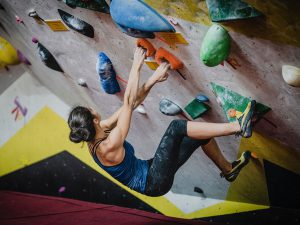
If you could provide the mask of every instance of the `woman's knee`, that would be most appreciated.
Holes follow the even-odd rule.
[[[174,119],[176,120],[172,120],[169,125],[169,128],[177,129],[181,130],[185,130],[186,132],[187,126],[187,122],[186,120],[178,119]]]

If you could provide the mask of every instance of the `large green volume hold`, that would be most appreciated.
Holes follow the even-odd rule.
[[[253,7],[247,3],[241,0],[206,0],[207,5],[209,10],[210,17],[213,22],[227,21],[232,20],[245,19],[250,18],[257,17],[262,15],[262,13],[257,10]]]
[[[213,92],[217,98],[217,99],[223,110],[229,122],[232,122],[236,120],[236,118],[232,118],[227,114],[228,110],[233,109],[242,112],[246,109],[247,105],[251,100],[250,98],[247,98],[229,89],[216,84],[212,82],[211,85]],[[256,112],[258,117],[262,116],[266,113],[271,110],[271,108],[261,103],[257,102],[256,107]]]
[[[204,64],[210,67],[216,66],[226,59],[228,57],[230,50],[230,37],[227,30],[225,30],[222,26],[215,24],[213,24],[209,29],[206,34],[203,40],[200,53],[200,57]]]

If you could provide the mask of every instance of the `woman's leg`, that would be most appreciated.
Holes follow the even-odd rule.
[[[240,134],[244,137],[247,138],[251,137],[252,133],[252,118],[254,113],[256,102],[257,101],[253,100],[249,102],[246,108],[242,114],[236,117],[238,119],[232,123],[215,123],[197,122],[189,121],[187,127],[187,133],[189,137],[197,139],[207,139],[215,137],[231,135],[232,134]]]
[[[168,192],[173,184],[174,176],[177,171],[190,157],[196,149],[203,145],[207,145],[210,141],[209,139],[195,139],[187,136],[187,120],[173,120],[170,124],[162,138],[155,154],[154,158],[150,161],[151,163],[148,174],[146,187],[145,192],[146,195],[155,196],[160,196]],[[215,156],[217,159],[217,151]],[[223,155],[219,156],[224,158]],[[220,150],[218,153],[221,154]]]
[[[173,183],[175,173],[187,160],[198,147],[202,145],[206,145],[203,149],[204,151],[225,175],[227,172],[231,173],[232,169],[236,170],[224,157],[214,140],[208,143],[208,139],[220,136],[225,136],[237,133],[241,130],[241,126],[238,121],[231,123],[215,123],[197,122],[181,120],[173,120],[166,131],[161,141],[150,166],[147,179],[147,183],[145,191],[145,195],[156,196],[163,195],[169,191]],[[242,167],[238,167],[240,170]]]
[[[221,136],[225,136],[234,134],[240,131],[241,129],[239,122],[237,121],[230,123],[214,123],[200,122],[188,121],[187,126],[187,135],[192,138],[199,139],[208,139]]]
[[[156,152],[151,164],[149,168],[146,187],[145,190],[145,194],[151,196],[159,196],[163,195],[169,191],[173,183],[175,173],[178,168],[178,158],[179,156],[181,143],[186,135],[187,127],[187,121],[183,120],[173,120],[170,124],[162,138]]]
[[[215,164],[223,173],[227,173],[231,171],[232,167],[231,163],[227,161],[222,153],[219,148],[219,147],[214,139],[213,138],[205,145],[203,145],[201,146],[204,152]]]

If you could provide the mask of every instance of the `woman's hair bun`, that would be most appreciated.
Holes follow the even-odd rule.
[[[94,138],[92,137],[91,136],[89,130],[85,128],[80,128],[73,131],[73,129],[70,133],[70,140],[73,142],[78,143],[82,141],[90,141]]]
[[[96,132],[93,121],[93,116],[90,111],[90,110],[84,107],[78,106],[77,105],[71,112],[68,119],[68,124],[70,128],[70,130],[69,139],[73,142],[78,143],[82,141],[86,141],[88,142],[93,140],[95,136]]]

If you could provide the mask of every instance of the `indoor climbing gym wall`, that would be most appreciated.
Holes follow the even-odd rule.
[[[0,122],[1,126],[0,145],[0,189],[21,192],[61,197],[133,208],[184,219],[198,219],[229,224],[300,224],[300,12],[300,2],[296,0],[241,1],[201,0],[144,0],[0,0]],[[141,83],[146,82],[161,62],[166,61],[171,64],[166,81],[156,84],[142,104],[134,110],[130,130],[127,139],[134,147],[136,156],[143,159],[149,159],[153,157],[161,138],[171,121],[175,119],[209,122],[233,122],[251,100],[257,100],[253,134],[251,138],[242,138],[234,135],[215,138],[223,154],[231,162],[239,158],[244,151],[251,151],[250,163],[241,171],[234,183],[220,177],[220,171],[199,147],[177,173],[171,190],[163,196],[151,197],[135,192],[113,178],[96,164],[90,155],[86,144],[73,144],[69,139],[68,114],[75,105],[93,106],[105,119],[121,107],[136,45],[147,49],[147,56],[141,71]]]

